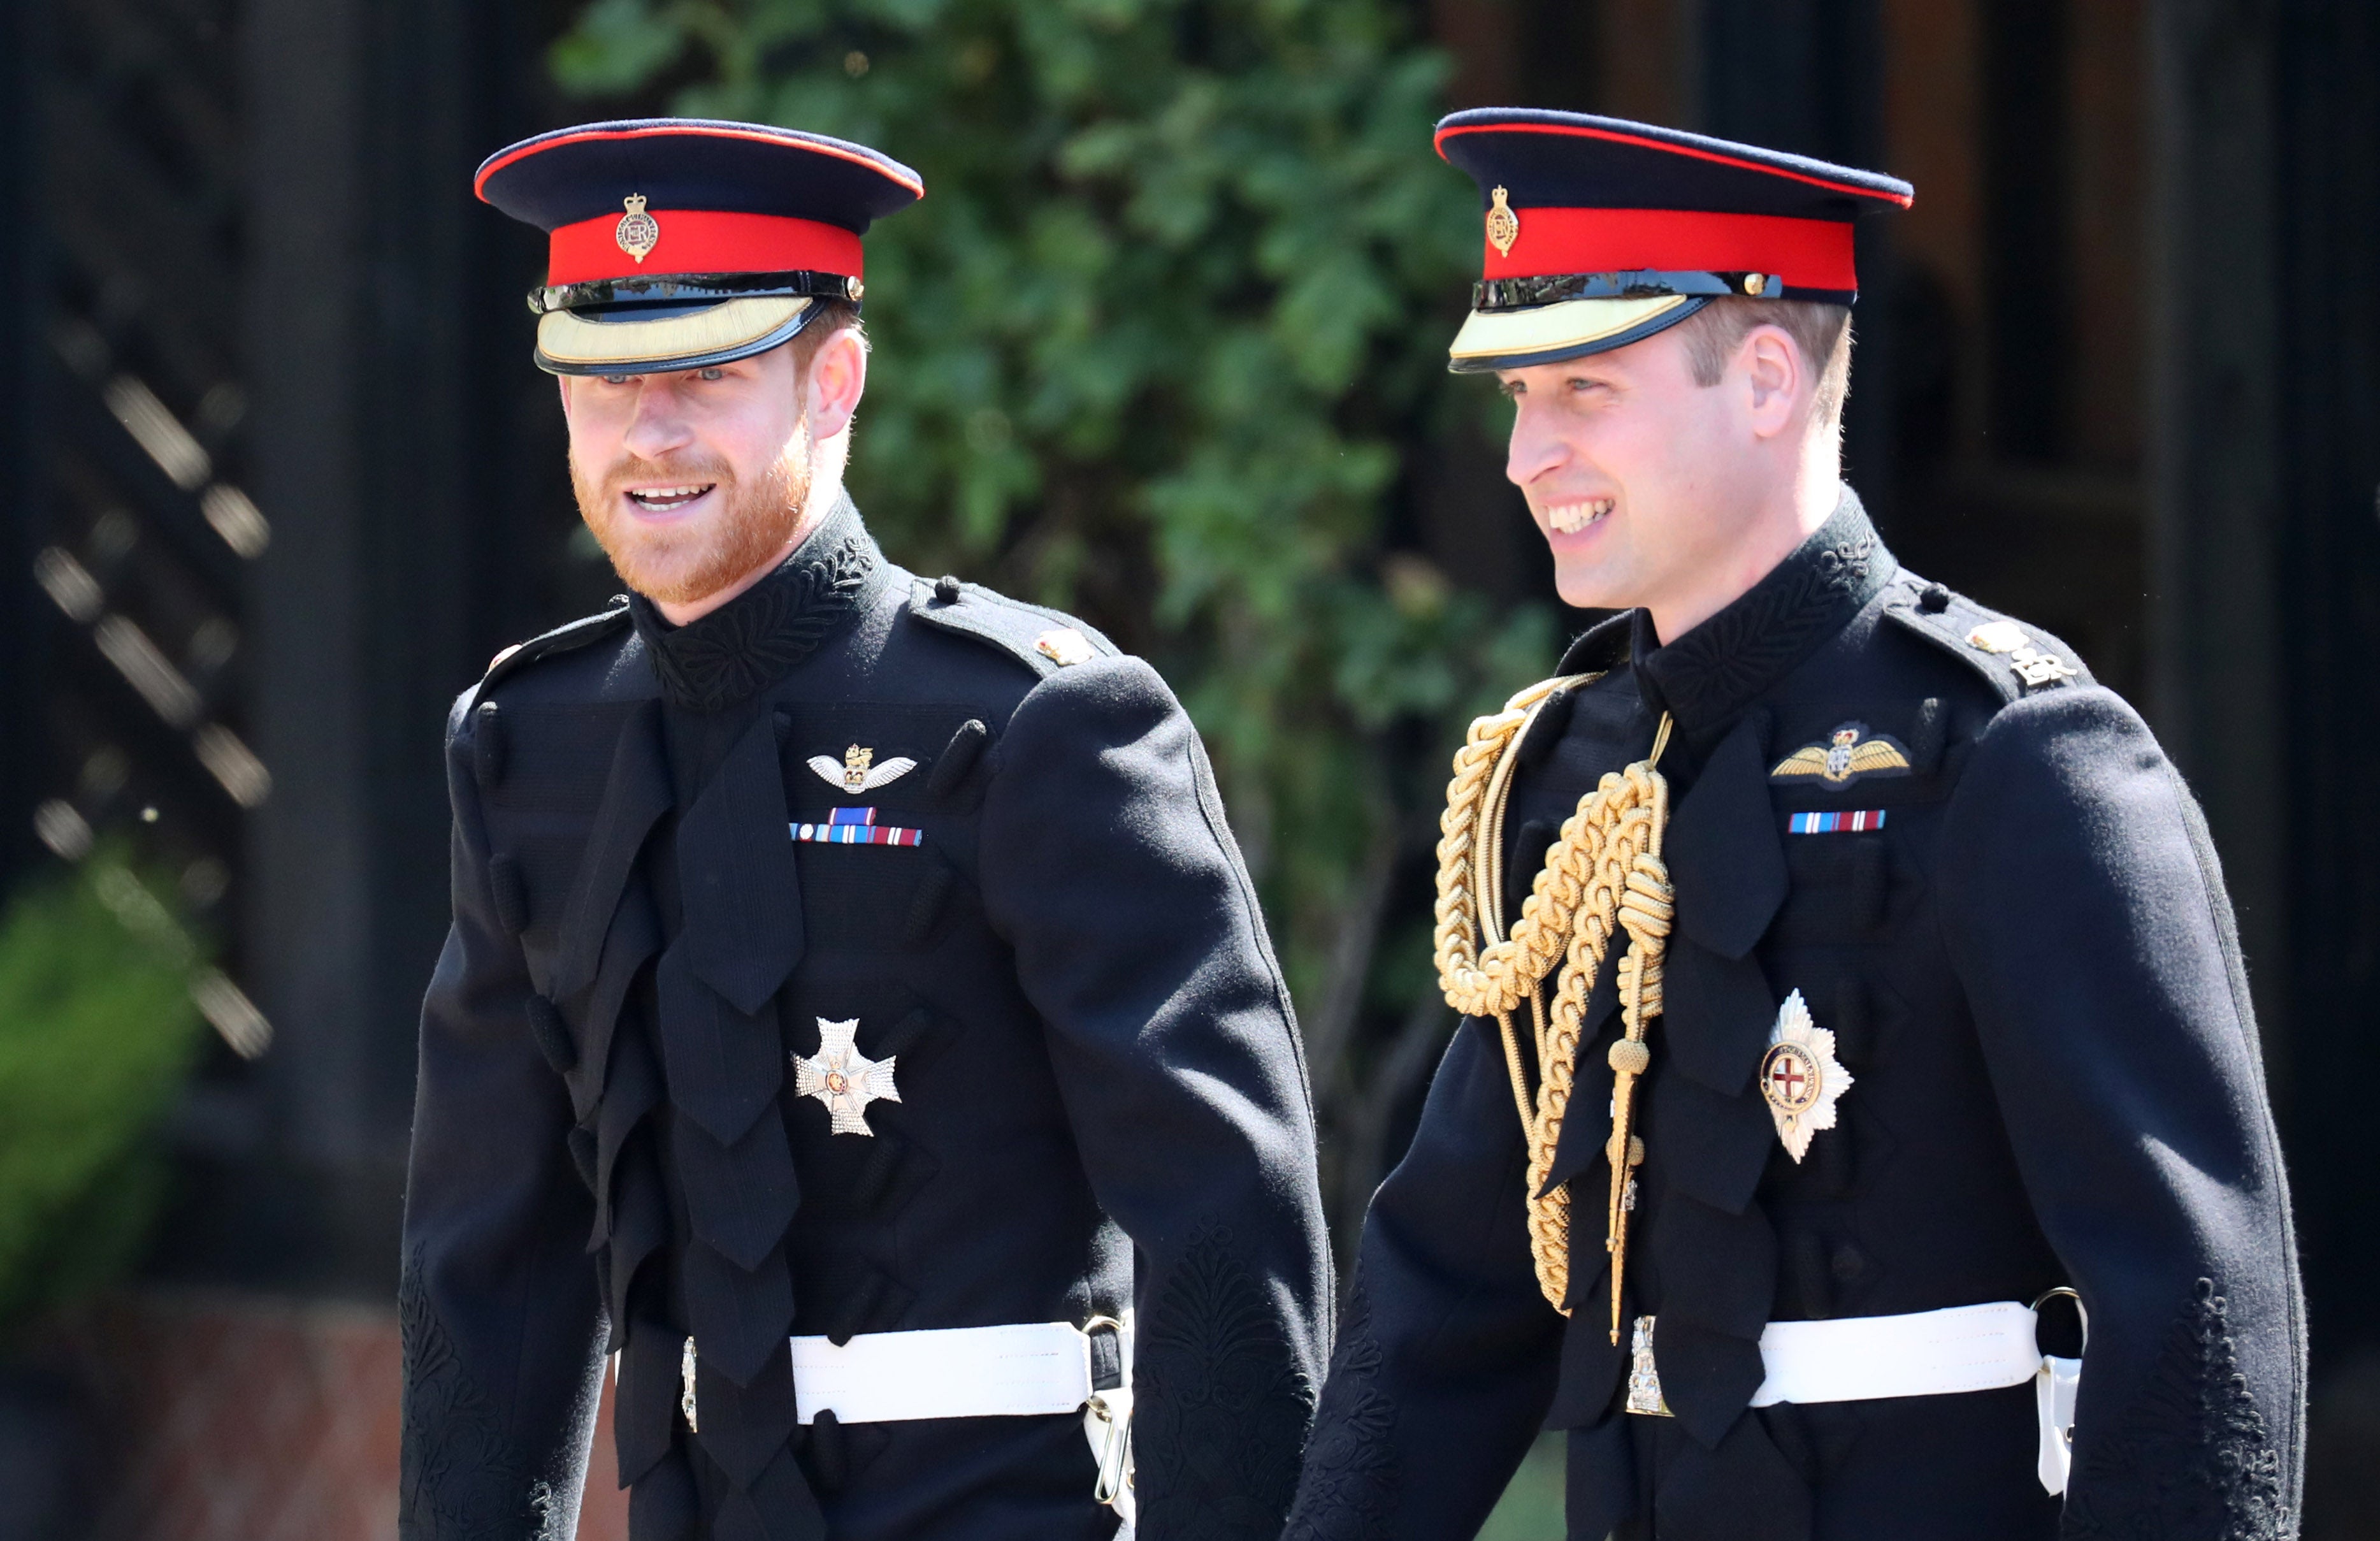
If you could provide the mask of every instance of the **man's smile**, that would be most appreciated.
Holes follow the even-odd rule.
[[[1545,514],[1548,528],[1554,534],[1568,535],[1580,533],[1601,522],[1612,512],[1616,505],[1616,500],[1607,496],[1554,504],[1546,509]]]
[[[638,511],[648,513],[674,513],[687,507],[706,496],[717,487],[715,481],[660,487],[641,487],[626,489],[624,495]]]

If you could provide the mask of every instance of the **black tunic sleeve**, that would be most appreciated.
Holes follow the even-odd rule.
[[[1946,819],[1938,871],[1943,939],[1971,1002],[2030,1203],[2090,1315],[2064,1534],[2217,1540],[2293,1535],[2301,1462],[2303,1319],[2287,1193],[2228,900],[2197,807],[2138,717],[2109,691],[2082,688],[2042,693],[2005,708],[1976,742]]]
[[[1411,1147],[1375,1196],[1364,1228],[1361,1254],[1288,1534],[1288,1541],[1436,1541],[1476,1534],[1533,1441],[1554,1393],[1563,1320],[1542,1298],[1528,1248],[1524,1201],[1526,1152],[1494,1022],[1464,1022],[1436,1074]]]
[[[1003,733],[981,817],[984,899],[992,925],[1014,948],[1019,982],[1047,1025],[1049,1050],[1087,1176],[1099,1203],[1134,1241],[1138,1256],[1135,1438],[1141,1541],[1277,1536],[1294,1481],[1329,1332],[1330,1266],[1316,1171],[1314,1125],[1293,1011],[1195,729],[1153,670],[1134,658],[1099,658],[1055,672],[1025,698]]]
[[[531,990],[519,941],[503,926],[490,880],[488,843],[468,764],[468,710],[476,692],[466,694],[450,724],[447,760],[453,810],[453,924],[428,992],[420,1034],[417,1101],[404,1221],[401,1298],[404,1371],[399,1535],[408,1541],[523,1541],[574,1534],[600,1380],[600,1310],[593,1267],[585,1252],[592,1205],[565,1155],[571,1116],[564,1085],[536,1046],[526,1008]]]

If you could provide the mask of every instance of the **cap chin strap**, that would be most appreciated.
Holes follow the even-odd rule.
[[[686,306],[747,297],[808,297],[860,303],[864,290],[862,280],[841,273],[809,271],[635,276],[538,287],[527,295],[528,307],[533,314],[666,304]]]
[[[1783,299],[1851,305],[1857,292],[1789,285],[1781,274],[1755,272],[1667,271],[1647,269],[1482,280],[1474,284],[1473,309],[1492,314],[1580,299],[1641,299],[1674,296]]]

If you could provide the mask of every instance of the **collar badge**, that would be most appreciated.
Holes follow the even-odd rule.
[[[873,1100],[902,1101],[894,1082],[895,1055],[876,1062],[860,1054],[856,1047],[856,1019],[834,1022],[818,1018],[821,1045],[816,1057],[794,1056],[797,1095],[817,1098],[829,1110],[832,1134],[873,1135],[864,1117],[867,1106]]]
[[[1864,777],[1907,776],[1912,768],[1904,747],[1889,735],[1870,734],[1864,723],[1852,721],[1834,729],[1826,742],[1803,746],[1774,766],[1769,774],[1771,781],[1787,782],[1813,775],[1830,787],[1847,786]]]
[[[1835,1058],[1835,1034],[1815,1025],[1801,993],[1795,988],[1783,1003],[1758,1070],[1758,1082],[1783,1145],[1797,1164],[1805,1157],[1815,1132],[1837,1127],[1837,1101],[1854,1080]]]
[[[630,194],[624,200],[625,212],[615,227],[615,241],[619,248],[640,264],[659,242],[661,232],[656,218],[646,212],[648,200],[644,194]]]
[[[1508,205],[1508,188],[1499,185],[1491,191],[1492,206],[1486,217],[1486,232],[1488,242],[1496,248],[1500,255],[1508,257],[1520,234],[1520,223],[1517,215]]]
[[[841,765],[825,754],[811,757],[806,763],[816,774],[845,793],[856,795],[879,789],[915,770],[917,762],[908,757],[892,757],[880,765],[873,765],[873,749],[854,744],[846,748]]]

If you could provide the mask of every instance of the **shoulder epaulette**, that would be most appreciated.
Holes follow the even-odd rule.
[[[1896,576],[1885,599],[1884,613],[1894,625],[1970,666],[2005,703],[2045,690],[2095,683],[2075,650],[2051,634],[1998,613],[1944,587],[1904,572]]]
[[[492,660],[479,687],[482,693],[499,680],[538,660],[587,646],[628,625],[630,612],[624,602],[600,613],[574,621],[500,651]]]
[[[980,640],[1011,656],[1045,679],[1057,670],[1098,657],[1117,656],[1121,650],[1095,628],[1061,612],[1006,597],[980,586],[946,577],[937,580],[913,579],[908,613],[929,625]]]

